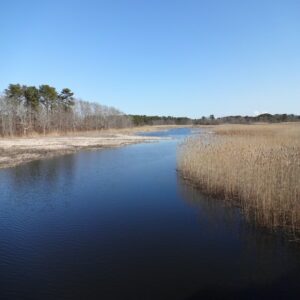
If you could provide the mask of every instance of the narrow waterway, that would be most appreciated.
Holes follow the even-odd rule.
[[[42,161],[37,161],[13,168],[0,171],[0,299],[167,299],[248,298],[297,299],[300,294],[300,245],[288,242],[277,234],[272,234],[248,224],[237,209],[225,206],[223,202],[206,198],[180,179],[176,171],[176,148],[185,136],[191,133],[189,129],[178,129],[153,134],[172,138],[155,143],[138,144],[120,148],[83,152]]]

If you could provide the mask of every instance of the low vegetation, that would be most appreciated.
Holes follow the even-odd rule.
[[[180,148],[178,154],[178,168],[183,176],[193,182],[205,193],[238,203],[247,217],[253,219],[260,224],[274,229],[283,228],[294,233],[300,233],[300,123],[284,123],[283,124],[257,125],[224,125],[215,127],[212,134],[206,134],[188,139]]]

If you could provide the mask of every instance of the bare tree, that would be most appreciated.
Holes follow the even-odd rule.
[[[26,135],[33,132],[46,134],[54,131],[60,133],[71,131],[77,131],[100,130],[110,128],[118,128],[131,126],[131,118],[125,115],[114,107],[105,106],[97,103],[80,100],[75,99],[70,89],[64,88],[61,93],[57,93],[55,88],[48,85],[42,85],[37,88],[33,86],[22,86],[18,84],[10,84],[0,99],[0,134],[3,136]]]

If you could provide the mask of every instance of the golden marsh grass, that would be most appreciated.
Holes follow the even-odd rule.
[[[283,228],[295,233],[300,232],[300,123],[288,123],[287,124],[265,125],[224,125],[216,127],[213,134],[203,135],[187,139],[180,147],[178,153],[178,168],[184,178],[189,179],[205,193],[226,199],[236,201],[241,207],[247,217],[252,218],[261,225],[273,228]]]

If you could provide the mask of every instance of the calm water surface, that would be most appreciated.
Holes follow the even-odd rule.
[[[189,133],[189,129],[180,129],[155,134],[174,138],[157,143],[141,144],[115,149],[86,152],[30,163],[14,168],[0,171],[0,299],[212,299],[219,298],[240,299],[275,298],[290,299],[300,297],[300,247],[281,238],[250,226],[244,220],[237,209],[225,207],[222,202],[206,198],[182,181],[176,174],[176,146]]]

